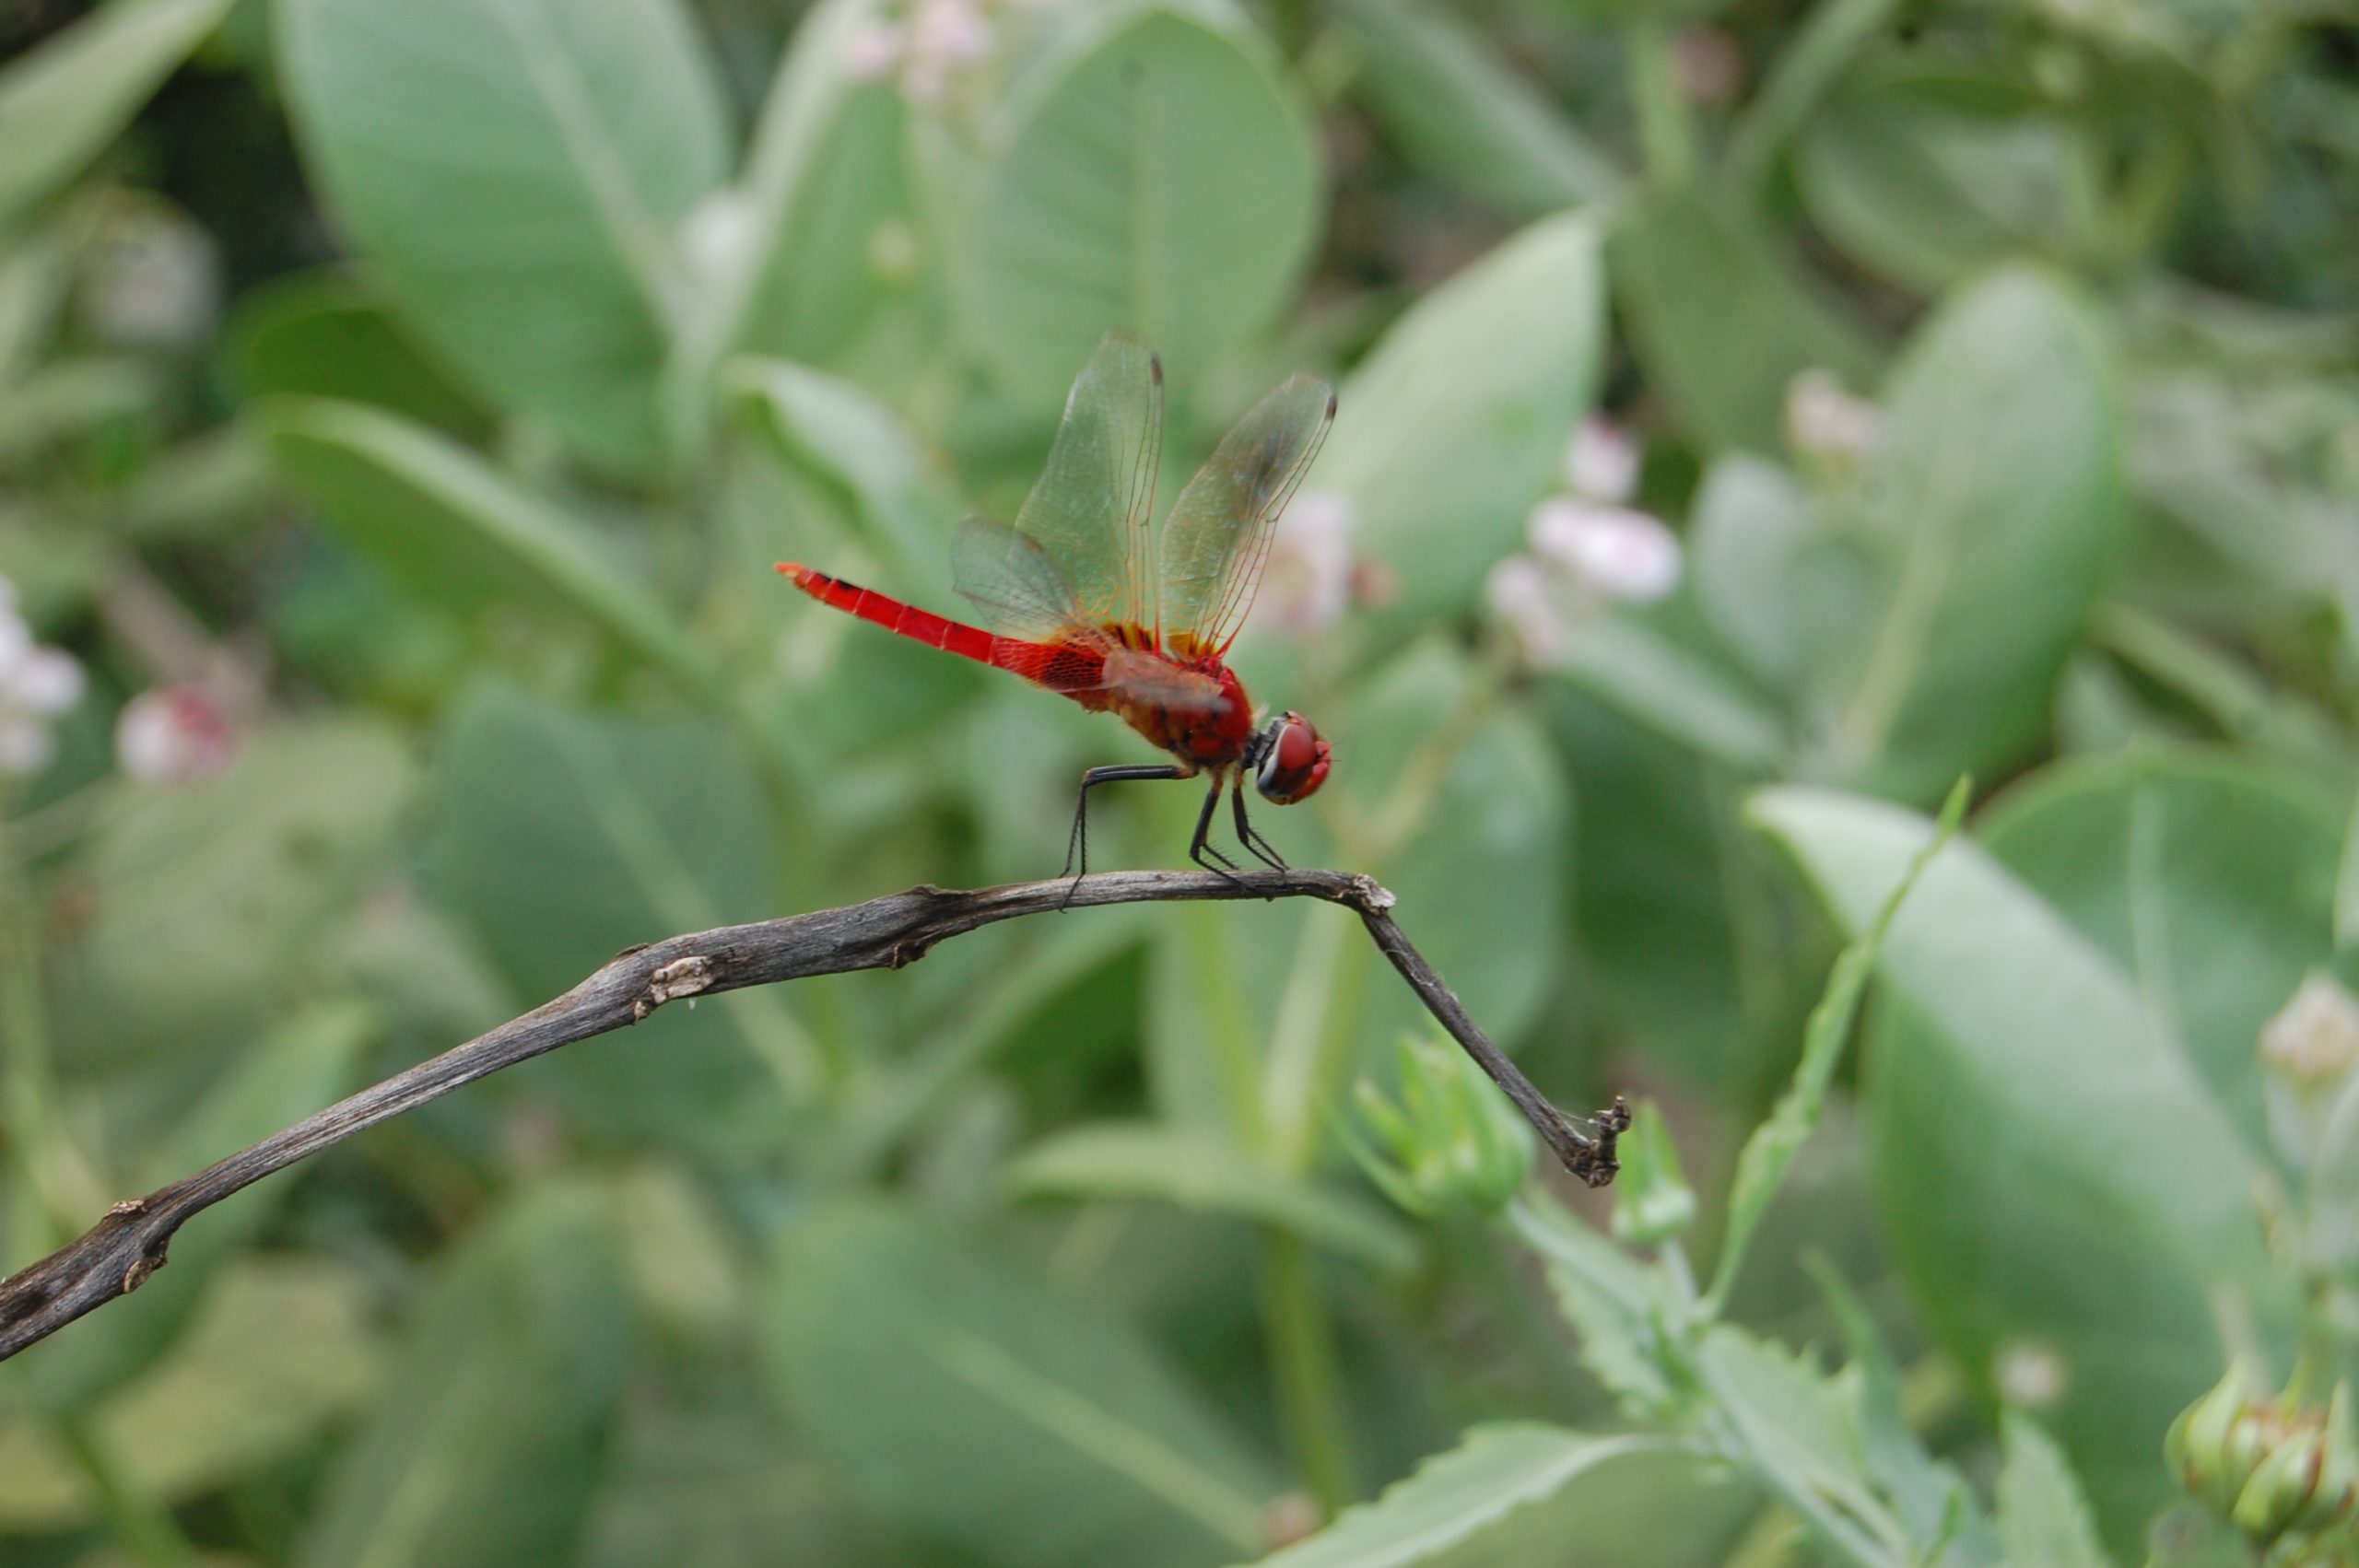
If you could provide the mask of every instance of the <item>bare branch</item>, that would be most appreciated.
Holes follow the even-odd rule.
[[[627,951],[557,999],[358,1094],[196,1174],[116,1206],[75,1242],[0,1281],[0,1361],[138,1285],[164,1264],[170,1238],[191,1216],[269,1174],[465,1084],[552,1049],[636,1023],[667,1001],[820,975],[906,965],[943,940],[1005,919],[1056,910],[1067,902],[1069,883],[1060,879],[968,891],[918,888],[841,908],[683,935]],[[1203,872],[1128,872],[1090,876],[1070,893],[1071,907],[1159,901],[1313,896],[1357,911],[1378,945],[1449,1032],[1506,1092],[1570,1172],[1593,1187],[1609,1183],[1616,1170],[1615,1138],[1629,1119],[1622,1102],[1584,1123],[1559,1113],[1492,1044],[1390,918],[1393,895],[1367,877],[1325,871],[1257,872],[1237,879]]]

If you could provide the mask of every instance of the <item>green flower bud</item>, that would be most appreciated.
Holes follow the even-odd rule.
[[[2353,1440],[2348,1387],[2339,1385],[2324,1410],[2288,1398],[2260,1398],[2241,1358],[2216,1387],[2189,1407],[2174,1423],[2165,1441],[2166,1458],[2185,1489],[2259,1546],[2331,1529],[2348,1529],[2359,1516],[2359,1443]]]
[[[1404,1036],[1399,1051],[1399,1099],[1391,1101],[1365,1079],[1356,1087],[1357,1124],[1343,1121],[1344,1143],[1373,1184],[1403,1211],[1425,1217],[1450,1211],[1493,1212],[1512,1197],[1529,1176],[1533,1151],[1532,1132],[1483,1071],[1449,1042]]]

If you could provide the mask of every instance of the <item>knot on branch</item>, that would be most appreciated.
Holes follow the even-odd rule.
[[[669,1000],[693,997],[710,988],[718,975],[718,967],[712,959],[703,954],[689,954],[662,966],[650,975],[644,992],[632,1002],[633,1022],[640,1021]]]

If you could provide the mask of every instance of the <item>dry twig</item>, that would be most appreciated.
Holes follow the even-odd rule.
[[[1007,919],[1055,910],[1066,902],[1069,883],[1060,879],[968,891],[921,887],[841,908],[683,935],[627,951],[557,999],[357,1094],[190,1176],[115,1206],[78,1239],[0,1282],[0,1360],[137,1286],[163,1265],[170,1238],[190,1217],[260,1178],[450,1091],[559,1047],[636,1023],[669,1000],[831,973],[901,966],[921,958],[937,942]],[[1393,895],[1367,877],[1325,871],[1255,872],[1236,880],[1203,872],[1128,872],[1090,876],[1070,895],[1072,907],[1136,902],[1297,896],[1319,898],[1355,909],[1378,945],[1440,1023],[1514,1102],[1570,1172],[1593,1187],[1609,1183],[1617,1168],[1615,1137],[1628,1123],[1622,1102],[1584,1123],[1559,1113],[1493,1045],[1390,918]]]

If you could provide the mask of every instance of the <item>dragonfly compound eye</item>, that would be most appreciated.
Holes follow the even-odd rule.
[[[1292,804],[1314,793],[1323,784],[1331,766],[1331,746],[1300,714],[1290,711],[1271,724],[1254,780],[1259,792],[1274,803]]]

